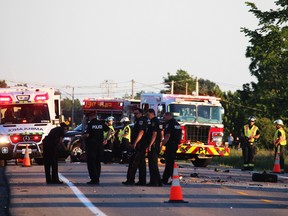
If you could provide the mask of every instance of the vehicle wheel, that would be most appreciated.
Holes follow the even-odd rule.
[[[191,159],[192,164],[196,167],[206,167],[211,163],[212,159],[213,158],[199,158],[198,157],[194,158],[192,161]]]
[[[81,144],[79,143],[77,144],[75,144],[72,149],[70,157],[71,162],[80,162],[81,160],[81,155],[83,154],[83,150],[81,148]]]
[[[39,165],[43,165],[44,163],[44,162],[43,158],[34,158],[34,161]],[[31,164],[32,164],[32,163],[31,162]]]

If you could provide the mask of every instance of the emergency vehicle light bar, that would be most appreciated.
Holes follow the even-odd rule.
[[[11,96],[0,95],[0,103],[11,103],[12,101],[12,100]]]
[[[34,99],[36,102],[39,101],[44,101],[49,99],[49,96],[47,92],[46,94],[42,94],[36,95]]]

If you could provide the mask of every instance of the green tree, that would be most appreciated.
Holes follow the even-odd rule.
[[[5,80],[0,80],[0,88],[7,88],[8,86]]]
[[[252,104],[262,110],[261,114],[273,119],[278,118],[287,119],[288,113],[288,102],[287,104],[288,90],[287,86],[288,80],[288,29],[287,25],[288,17],[288,0],[279,0],[275,2],[277,9],[272,9],[268,11],[262,11],[258,9],[254,3],[248,2],[246,3],[250,8],[249,12],[253,13],[259,21],[257,29],[253,30],[246,28],[242,28],[242,30],[245,34],[245,36],[249,38],[250,46],[247,47],[246,53],[246,57],[252,59],[249,68],[251,74],[257,78],[258,82],[256,83],[251,83],[251,89],[244,89],[242,92],[242,97],[247,97],[245,102]]]
[[[190,94],[194,91],[196,91],[196,78],[193,78],[195,77],[189,75],[187,71],[181,70],[177,70],[176,75],[172,75],[169,73],[167,73],[168,77],[163,77],[164,81],[166,84],[166,89],[161,91],[163,93],[169,93],[171,92],[172,84],[172,80],[174,83],[174,93],[177,94],[186,94],[186,89],[188,94]],[[207,95],[221,97],[222,95],[223,94],[218,85],[217,85],[211,81],[202,79],[198,79],[199,87],[199,94],[202,95]]]

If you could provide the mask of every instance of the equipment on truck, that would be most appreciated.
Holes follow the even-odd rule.
[[[52,128],[60,124],[60,95],[56,95],[54,88],[36,88],[14,87],[9,88],[0,88],[0,111],[1,115],[0,124],[0,159],[6,160],[23,158],[27,145],[30,153],[30,157],[35,159],[37,163],[42,161],[42,141]]]
[[[224,110],[220,102],[220,98],[209,96],[170,94],[145,93],[141,95],[141,102],[140,107],[145,111],[149,109],[154,109],[160,119],[165,112],[171,112],[176,120],[180,123],[182,130],[182,139],[178,146],[177,155],[177,159],[190,159],[195,167],[206,167],[211,161],[212,157],[217,156],[228,156],[230,152],[229,148],[225,147],[223,141],[223,137],[224,127],[222,123],[222,117],[224,113]]]

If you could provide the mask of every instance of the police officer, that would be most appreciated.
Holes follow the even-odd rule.
[[[51,130],[48,135],[44,138],[43,143],[43,154],[44,166],[46,181],[47,184],[63,184],[63,182],[59,180],[58,171],[58,166],[57,149],[57,145],[63,145],[63,148],[66,148],[63,143],[63,138],[68,129],[68,126],[64,123],[60,123],[60,127],[56,127]]]
[[[104,145],[104,157],[103,159],[105,164],[108,163],[112,163],[113,154],[113,150],[115,138],[114,133],[115,135],[115,130],[113,125],[114,119],[114,117],[112,116],[110,116],[106,118],[106,123],[111,130],[111,133],[109,137],[106,136],[108,135],[106,134],[109,133],[104,131],[104,137],[107,137],[107,139],[107,143],[108,144]]]
[[[174,164],[176,155],[176,152],[178,148],[178,144],[180,143],[182,132],[180,124],[173,118],[173,114],[171,112],[168,112],[164,113],[163,118],[165,122],[164,138],[162,142],[162,145],[166,146],[165,155],[165,167],[162,178],[162,183],[165,184],[171,184],[171,182],[168,182],[170,177],[171,179],[173,175]]]
[[[284,162],[286,154],[286,145],[287,143],[286,138],[286,134],[284,129],[283,126],[284,125],[282,120],[280,119],[276,120],[274,122],[276,125],[276,130],[274,136],[273,142],[275,147],[275,157],[274,157],[276,160],[276,154],[279,153],[280,159],[280,163],[281,173],[284,173]]]
[[[146,136],[147,141],[148,145],[148,163],[150,175],[150,182],[146,185],[149,186],[162,186],[162,183],[158,166],[158,155],[160,151],[160,143],[162,139],[161,132],[160,124],[158,119],[156,116],[154,109],[148,109],[147,114],[147,116],[150,121],[148,121],[148,126]]]
[[[111,130],[104,121],[101,121],[97,119],[95,113],[91,113],[89,116],[89,120],[86,133],[83,135],[85,139],[86,154],[87,158],[87,166],[90,179],[92,179],[86,184],[91,184],[98,185],[101,172],[101,162],[103,155],[104,146],[103,145],[107,144],[107,139],[111,134]],[[104,131],[108,132],[106,137],[104,137]]]
[[[123,117],[120,121],[123,125],[123,129],[120,130],[118,134],[119,142],[120,142],[121,156],[121,160],[120,162],[121,164],[128,163],[129,159],[129,157],[131,154],[132,147],[131,144],[131,128],[129,125],[130,121],[128,117]]]
[[[146,185],[146,166],[145,155],[147,147],[147,143],[145,139],[145,135],[147,126],[147,118],[143,116],[143,110],[139,108],[137,108],[133,111],[135,118],[135,124],[132,130],[131,137],[131,141],[133,148],[135,152],[131,157],[129,161],[129,164],[127,172],[127,179],[125,182],[121,182],[126,185],[136,185],[142,186]],[[137,171],[137,168],[139,168],[139,182],[135,183],[135,175]]]
[[[243,171],[248,170],[252,171],[254,168],[254,158],[256,151],[256,140],[259,139],[260,135],[260,133],[259,129],[255,124],[256,119],[254,116],[250,116],[248,119],[248,124],[244,125],[242,133],[243,138],[242,145],[243,164],[242,172]]]

